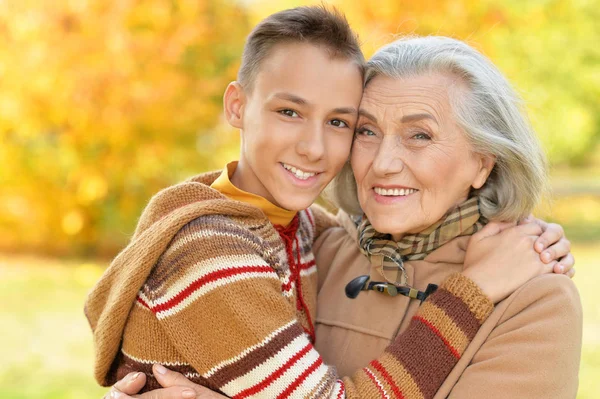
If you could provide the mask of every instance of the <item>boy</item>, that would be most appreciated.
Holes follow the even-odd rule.
[[[206,173],[155,195],[143,214],[130,245],[118,256],[92,292],[86,304],[86,314],[94,331],[96,350],[96,379],[108,386],[131,371],[143,371],[148,377],[145,391],[159,387],[150,370],[154,363],[162,363],[195,381],[230,397],[380,397],[382,379],[395,391],[401,388],[407,397],[422,397],[407,371],[419,366],[419,359],[400,356],[402,335],[387,353],[377,360],[378,376],[368,369],[358,370],[352,378],[339,379],[334,369],[325,365],[313,346],[317,277],[311,246],[318,233],[332,222],[323,211],[307,209],[348,158],[362,90],[362,67],[364,60],[357,41],[343,16],[320,7],[304,7],[277,13],[260,23],[248,37],[237,82],[230,83],[224,95],[225,116],[231,125],[241,130],[241,149],[239,163],[230,163],[222,173]],[[473,295],[468,299],[450,293],[449,310],[479,325],[494,305],[467,281],[454,281]],[[422,315],[436,332],[440,341],[450,345],[457,337],[435,330],[437,321],[433,315]],[[420,342],[411,342],[411,353],[419,353]],[[480,309],[476,315],[467,309]]]

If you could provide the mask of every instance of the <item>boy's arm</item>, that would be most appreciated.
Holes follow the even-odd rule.
[[[354,398],[396,396],[400,393],[405,397],[431,397],[454,365],[493,306],[467,278],[457,277],[442,285],[415,317],[406,331],[376,360],[350,377],[340,379],[332,367],[325,365],[296,318],[295,303],[287,299],[282,292],[281,281],[275,270],[261,257],[248,232],[232,224],[220,232],[204,230],[188,235],[180,235],[170,247],[185,246],[186,257],[168,257],[175,260],[170,264],[159,264],[156,269],[177,270],[181,275],[177,282],[163,290],[161,296],[148,304],[175,347],[197,372],[206,385],[214,387],[230,397],[327,397],[336,398],[345,396]],[[207,250],[214,252],[209,262],[205,261]]]

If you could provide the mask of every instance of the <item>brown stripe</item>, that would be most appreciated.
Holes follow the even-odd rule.
[[[160,258],[153,272],[151,281],[147,282],[148,289],[158,292],[159,297],[162,286],[170,279],[185,272],[187,268],[193,267],[197,263],[204,260],[209,260],[217,254],[214,252],[205,250],[206,241],[215,238],[198,238],[190,240],[192,235],[198,233],[206,233],[206,229],[218,230],[220,234],[227,233],[235,237],[224,236],[219,241],[218,253],[233,255],[250,255],[253,248],[262,248],[262,243],[258,241],[256,236],[245,229],[232,224],[230,220],[221,220],[225,217],[206,216],[195,220],[184,226],[174,238],[169,246],[171,248],[179,244],[179,248],[174,252]],[[246,242],[248,246],[241,246],[240,241]]]
[[[254,369],[277,353],[293,340],[299,336],[304,334],[303,330],[296,322],[289,327],[278,334],[269,342],[264,346],[257,348],[238,361],[226,366],[214,374],[210,379],[218,386],[223,386],[229,382],[245,374],[250,370]]]
[[[464,302],[469,308],[477,320],[482,324],[493,310],[494,306],[490,299],[485,295],[478,285],[473,282],[472,280],[460,273],[455,273],[450,276],[442,283],[441,288],[447,291]]]
[[[440,338],[424,324],[421,321],[413,319],[410,324],[407,330],[401,335],[402,339],[397,339],[386,351],[394,356],[404,367],[411,375],[419,387],[425,398],[430,398],[434,395],[457,362],[456,358]]]
[[[469,339],[461,328],[441,309],[436,305],[429,301],[425,301],[421,306],[417,314],[419,316],[426,320],[437,328],[440,333],[452,346],[456,350],[462,355],[463,352],[470,343]]]
[[[474,316],[467,305],[461,300],[449,292],[443,289],[438,289],[434,294],[429,297],[428,301],[435,305],[444,311],[465,334],[470,341],[473,339],[480,327],[479,321]]]

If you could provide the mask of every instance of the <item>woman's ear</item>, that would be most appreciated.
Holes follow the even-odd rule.
[[[480,159],[479,160],[479,169],[472,184],[473,189],[480,189],[484,185],[492,170],[495,165],[496,161],[496,157],[492,155],[483,155],[479,155]]]
[[[243,87],[237,81],[233,81],[226,88],[223,98],[223,105],[226,118],[232,127],[242,129],[243,125],[243,113],[246,102],[246,96]]]

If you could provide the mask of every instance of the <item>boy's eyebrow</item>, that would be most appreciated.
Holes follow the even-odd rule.
[[[276,93],[273,97],[285,100],[295,103],[299,105],[307,105],[308,101],[303,98],[290,93],[283,92],[281,93]],[[357,109],[353,107],[341,107],[339,108],[332,109],[332,113],[341,114],[357,114]]]
[[[333,111],[333,113],[338,114],[355,114],[357,113],[357,109],[353,107],[342,107],[340,108],[335,108]]]
[[[290,93],[275,93],[274,97],[285,100],[295,103],[299,105],[306,105],[308,102],[304,99],[298,96],[294,95]]]

